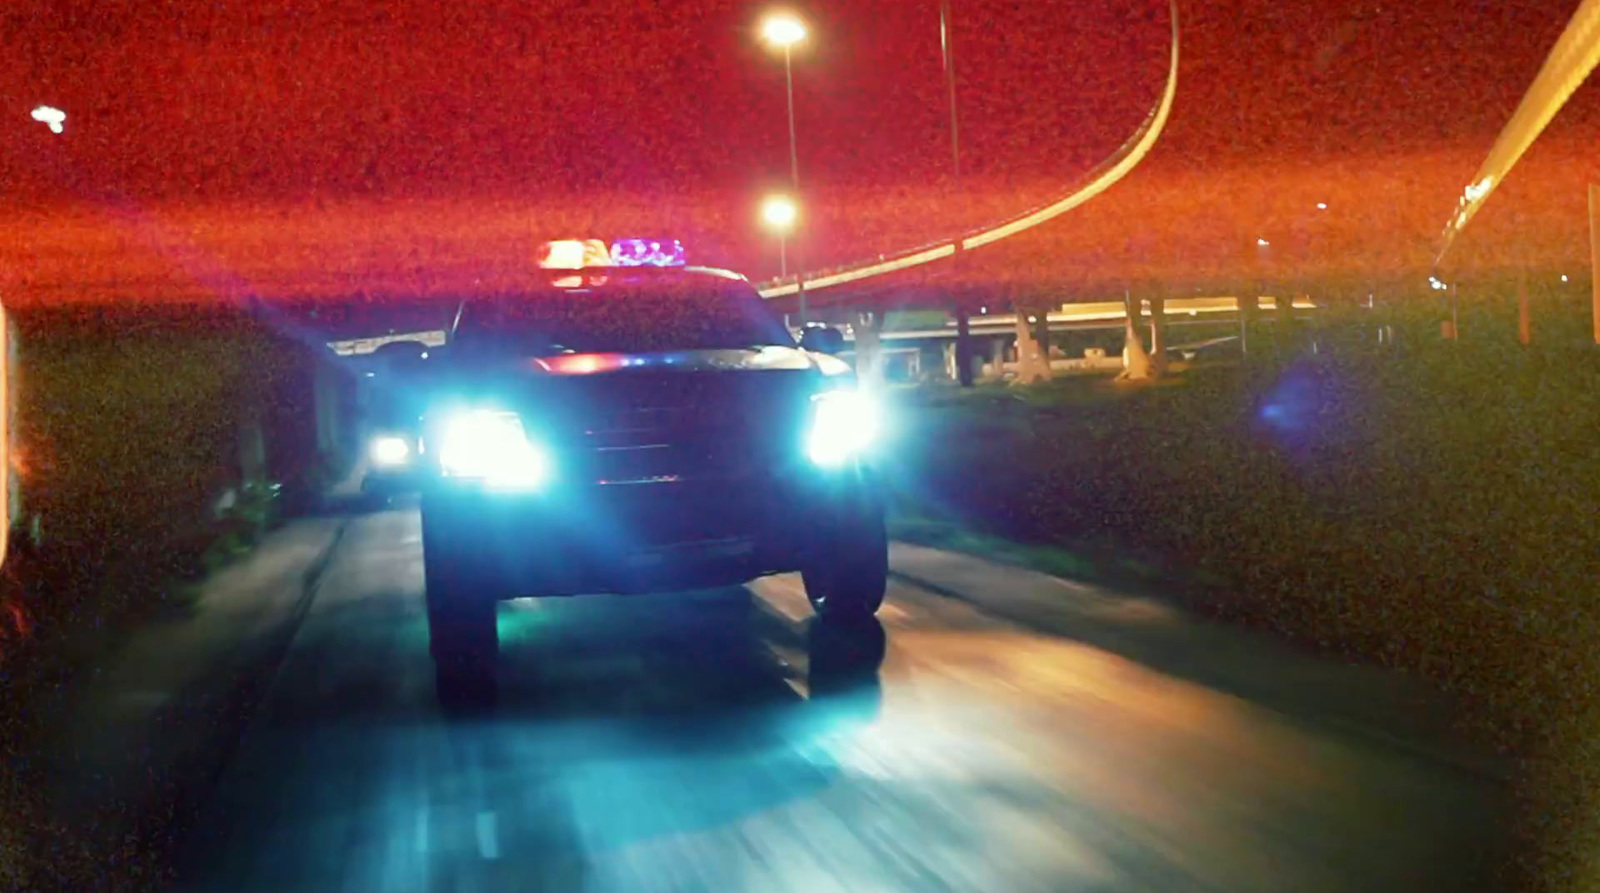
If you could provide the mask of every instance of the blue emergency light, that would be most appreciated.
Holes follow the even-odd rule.
[[[615,241],[611,246],[610,258],[612,266],[627,267],[653,266],[658,267],[682,267],[687,265],[686,252],[681,242],[675,239],[624,238]]]

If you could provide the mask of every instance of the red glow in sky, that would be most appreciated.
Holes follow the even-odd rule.
[[[537,236],[608,227],[682,235],[699,261],[725,263],[759,276],[776,272],[775,249],[756,221],[759,199],[788,180],[782,63],[755,38],[763,4],[710,0],[549,4],[522,2],[192,2],[11,0],[0,16],[9,62],[0,72],[0,225],[5,228],[0,281],[10,299],[167,288],[175,276],[202,292],[218,287],[169,250],[178,237],[245,283],[315,283],[317,289],[425,288],[427,282],[515,274]],[[1164,141],[1145,167],[1075,220],[1053,224],[1014,252],[1076,253],[1078,265],[1198,254],[1293,215],[1284,184],[1334,196],[1334,209],[1372,203],[1353,230],[1394,217],[1384,243],[1424,241],[1449,210],[1457,165],[1471,172],[1571,14],[1570,3],[1536,2],[1487,8],[1438,0],[1295,3],[1229,0],[1182,4],[1185,56],[1177,111]],[[1168,46],[1163,2],[956,0],[966,202],[953,198],[936,2],[854,0],[798,6],[813,34],[794,56],[807,252],[830,263],[903,247],[1042,200],[1111,151],[1137,124],[1160,88]],[[1557,193],[1588,178],[1598,114],[1593,86],[1582,89],[1548,136],[1550,168],[1572,167],[1573,184],[1547,177]],[[41,102],[67,110],[66,132],[56,136],[26,114]],[[144,214],[171,224],[161,236],[135,222]]]

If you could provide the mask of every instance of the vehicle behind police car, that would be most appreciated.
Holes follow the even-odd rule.
[[[524,293],[464,302],[425,417],[422,449],[427,471],[421,505],[430,640],[443,700],[475,695],[491,689],[497,648],[496,603],[510,598],[671,591],[736,584],[767,574],[800,571],[814,610],[832,618],[868,617],[882,604],[888,568],[883,496],[871,453],[879,414],[845,362],[801,346],[742,278],[713,271],[605,268],[560,277]]]

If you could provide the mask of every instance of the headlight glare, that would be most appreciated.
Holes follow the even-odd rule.
[[[815,464],[825,467],[837,467],[866,451],[877,440],[882,417],[879,406],[870,397],[857,390],[836,390],[817,395],[813,399],[813,419],[806,446],[808,456]]]
[[[527,438],[522,422],[515,413],[490,410],[475,410],[452,415],[443,425],[438,450],[441,471],[448,477],[481,481],[488,486],[517,489],[535,488],[544,484],[550,475],[550,463],[547,454]]]
[[[411,447],[405,438],[391,435],[379,435],[372,439],[369,446],[370,459],[375,466],[389,468],[405,465],[411,458]]]

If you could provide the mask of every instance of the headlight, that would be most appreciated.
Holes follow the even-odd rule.
[[[548,479],[551,469],[548,455],[528,439],[520,419],[515,413],[487,410],[477,410],[458,414],[447,419],[442,429],[438,450],[441,470],[446,477],[477,480],[494,487],[524,489],[540,487]]]
[[[806,446],[808,455],[813,462],[823,467],[836,467],[859,455],[871,446],[877,438],[881,422],[880,407],[869,397],[857,390],[839,390],[826,392],[813,397],[813,419]]]
[[[406,464],[410,459],[411,451],[409,443],[403,438],[390,435],[381,435],[373,438],[369,446],[369,452],[372,463],[376,466],[390,468]]]

